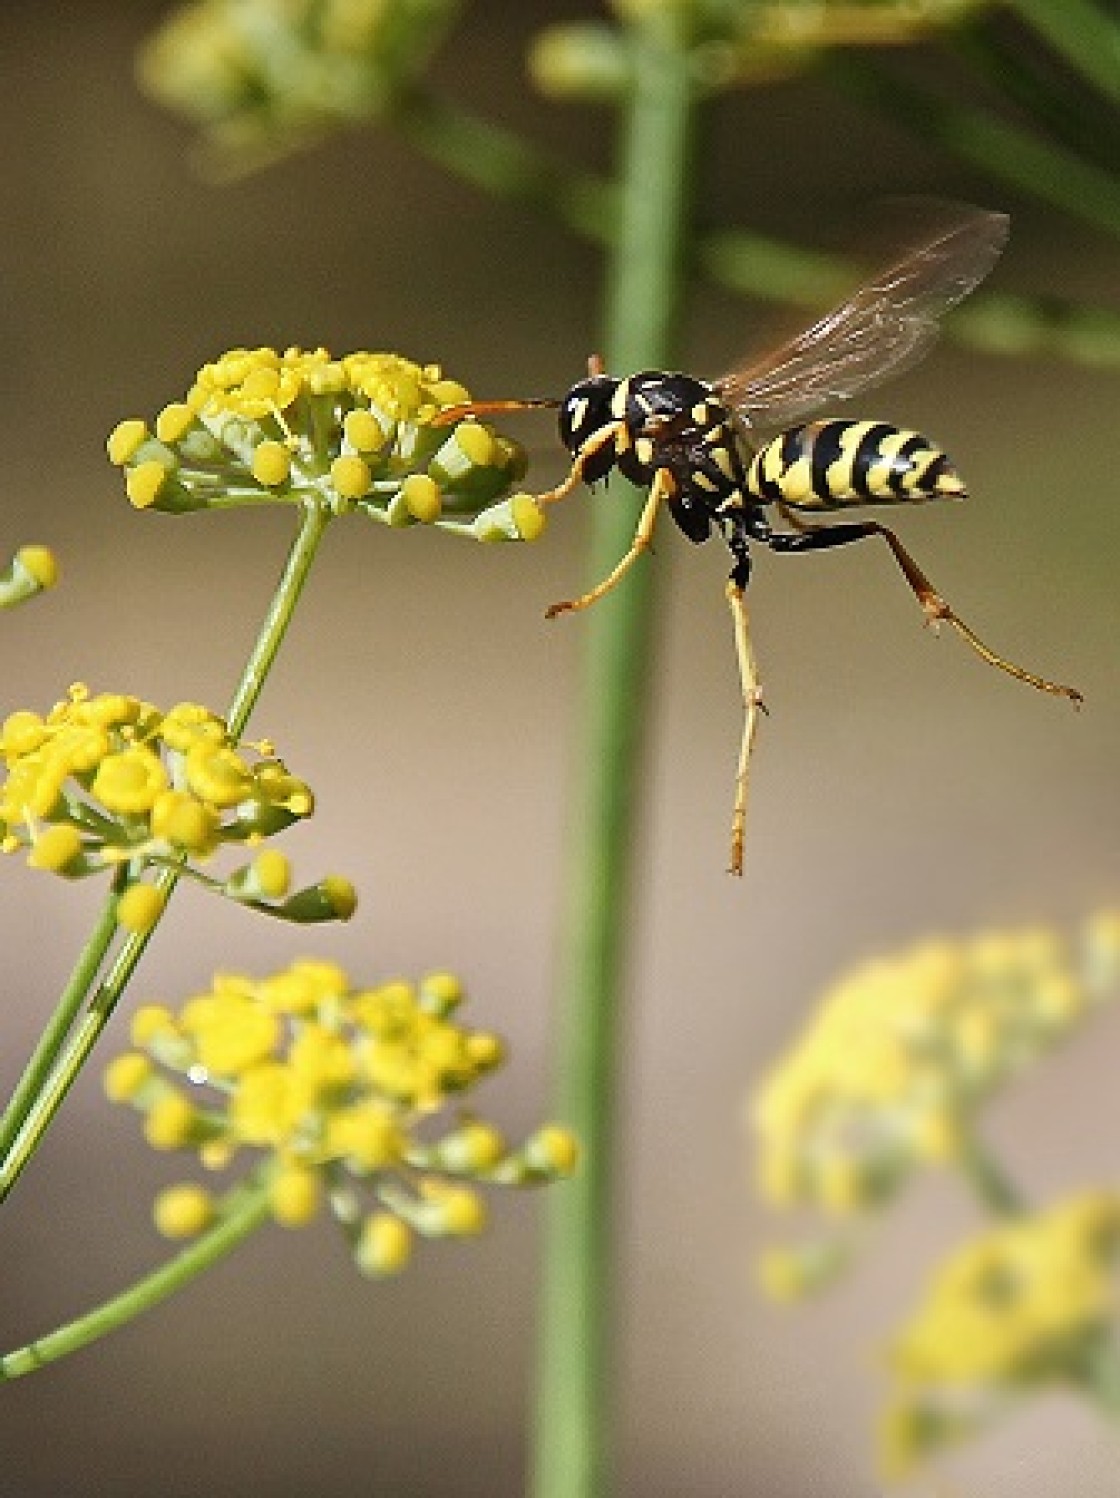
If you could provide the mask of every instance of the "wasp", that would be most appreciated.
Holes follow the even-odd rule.
[[[1081,692],[1029,672],[990,649],[950,607],[890,528],[873,519],[854,519],[821,525],[803,516],[867,506],[966,498],[966,487],[947,455],[923,435],[882,421],[806,418],[909,367],[926,353],[937,334],[939,320],[987,275],[1005,246],[1010,222],[1004,214],[959,206],[941,211],[937,225],[874,278],[790,341],[710,382],[684,373],[648,370],[618,378],[607,373],[601,357],[588,359],[588,373],[560,399],[501,400],[466,404],[440,412],[440,424],[471,416],[541,407],[558,409],[559,435],[572,460],[564,481],[534,498],[542,505],[562,500],[582,483],[592,485],[615,469],[648,492],[629,549],[596,587],[547,609],[547,617],[586,608],[612,589],[650,544],[662,506],[694,544],[719,534],[734,559],[726,591],[732,618],[745,715],[737,769],[729,871],[741,875],[749,762],[762,700],[743,595],[750,575],[752,542],[783,555],[816,552],[875,537],[884,540],[930,625],[946,622],[989,664],[1040,690],[1081,703]],[[789,529],[777,529],[767,512],[772,509]]]

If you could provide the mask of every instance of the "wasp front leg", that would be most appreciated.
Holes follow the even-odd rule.
[[[595,603],[616,585],[641,554],[650,546],[658,512],[662,503],[676,493],[676,484],[668,469],[658,469],[655,473],[649,494],[638,521],[631,546],[610,573],[590,591],[574,599],[555,603],[546,610],[546,619],[562,613],[583,609]]]
[[[745,605],[743,587],[733,578],[727,583],[726,596],[732,613],[736,651],[744,710],[744,723],[738,762],[731,832],[730,873],[741,877],[743,870],[745,827],[749,766],[760,711],[765,711],[750,634],[748,612]]]
[[[605,447],[617,444],[619,435],[626,430],[625,422],[620,420],[609,423],[598,430],[581,445],[564,480],[553,488],[533,496],[538,505],[553,503],[566,497],[576,489],[583,480],[585,471],[592,458]]]

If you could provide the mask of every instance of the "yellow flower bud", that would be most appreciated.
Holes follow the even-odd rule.
[[[496,456],[496,446],[494,437],[484,426],[474,421],[465,421],[456,428],[455,439],[460,449],[470,462],[481,467],[493,464]]]
[[[148,430],[145,422],[136,418],[120,421],[109,435],[106,445],[109,460],[115,466],[121,467],[128,463],[148,436]]]
[[[117,905],[116,920],[121,927],[135,934],[142,935],[151,930],[160,918],[166,903],[166,893],[150,884],[140,882],[131,886],[121,895]]]
[[[133,1044],[146,1048],[154,1041],[166,1037],[177,1038],[180,1032],[175,1020],[169,1008],[165,1005],[150,1003],[138,1007],[131,1020],[130,1033]]]
[[[372,412],[365,408],[358,408],[348,413],[343,422],[343,430],[346,441],[360,453],[377,453],[384,446],[388,433]]]
[[[511,511],[515,528],[520,538],[524,541],[530,542],[536,540],[546,528],[546,516],[543,508],[530,494],[516,494],[510,501]]]
[[[204,1188],[190,1183],[165,1189],[157,1196],[153,1209],[154,1224],[161,1235],[171,1239],[185,1239],[197,1236],[211,1224],[215,1215],[213,1199]]]
[[[267,487],[279,486],[289,479],[291,467],[291,455],[284,443],[273,440],[265,440],[258,445],[253,454],[251,471],[257,482]]]
[[[155,427],[156,434],[159,440],[167,444],[173,444],[181,440],[195,423],[197,418],[188,404],[181,402],[168,404],[157,416]]]
[[[437,1153],[440,1164],[453,1172],[474,1173],[490,1169],[502,1159],[506,1152],[506,1143],[498,1130],[483,1122],[471,1122],[444,1137],[439,1143]]]
[[[110,1101],[121,1103],[131,1101],[154,1074],[150,1058],[138,1052],[130,1052],[115,1058],[106,1068],[103,1079],[104,1092]]]
[[[424,1193],[428,1200],[426,1204],[432,1215],[428,1219],[431,1231],[448,1236],[474,1236],[482,1232],[486,1224],[486,1210],[484,1201],[477,1192],[466,1186],[431,1181],[426,1183]]]
[[[288,1165],[278,1171],[272,1181],[269,1193],[273,1216],[282,1225],[290,1227],[302,1226],[313,1220],[319,1208],[321,1197],[321,1186],[318,1174],[313,1170],[302,1166]]]
[[[213,808],[186,792],[168,789],[157,796],[151,807],[150,821],[152,836],[198,856],[207,856],[217,847],[220,820]]]
[[[416,520],[423,523],[431,523],[439,517],[442,507],[442,500],[439,486],[428,476],[421,474],[411,474],[403,482],[400,493],[409,514]]]
[[[166,466],[157,460],[145,460],[128,471],[125,480],[125,490],[130,503],[136,508],[141,509],[149,507],[155,503],[166,480],[168,473]]]
[[[111,812],[127,815],[134,815],[149,811],[157,797],[168,788],[167,771],[159,757],[145,746],[137,745],[116,754],[105,755],[98,766],[91,792]]]
[[[331,465],[330,473],[332,483],[340,498],[347,500],[359,500],[369,491],[372,480],[370,468],[363,458],[355,454],[348,454],[336,458]]]
[[[19,548],[16,554],[16,563],[22,566],[40,588],[46,589],[55,585],[58,579],[59,568],[56,556],[48,547],[37,545],[26,545]]]
[[[244,760],[232,749],[202,741],[195,741],[187,751],[186,762],[186,777],[191,789],[204,800],[219,808],[235,806],[247,797],[251,788],[250,773]]]
[[[360,1271],[371,1277],[385,1277],[398,1273],[406,1267],[411,1256],[412,1232],[400,1218],[388,1212],[377,1212],[368,1217],[363,1224],[354,1258]]]
[[[60,824],[46,828],[36,836],[31,846],[27,859],[28,867],[65,874],[67,867],[80,858],[82,851],[82,839],[77,829],[69,824]]]
[[[580,1149],[578,1139],[570,1130],[554,1125],[549,1125],[540,1129],[528,1140],[524,1149],[525,1158],[532,1168],[557,1176],[570,1176],[578,1164]]]
[[[156,1101],[146,1116],[144,1129],[145,1137],[154,1149],[170,1150],[184,1147],[192,1141],[196,1119],[194,1108],[181,1093],[169,1091]]]

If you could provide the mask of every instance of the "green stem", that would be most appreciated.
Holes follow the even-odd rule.
[[[6,1198],[32,1157],[111,1016],[159,921],[143,933],[132,933],[122,945],[79,1021],[70,1028],[64,1047],[56,1053],[54,1063],[40,1083],[18,1131],[0,1166],[0,1201]],[[164,909],[180,876],[180,871],[164,869],[152,883],[164,898]]]
[[[570,816],[569,875],[561,938],[557,1111],[582,1139],[585,1160],[577,1177],[548,1198],[542,1292],[533,1489],[536,1498],[593,1498],[608,1487],[608,1348],[614,1106],[618,1085],[619,989],[631,873],[634,789],[640,784],[641,747],[652,622],[652,569],[639,564],[621,586],[583,619],[585,671],[581,740],[576,757],[583,776]],[[694,106],[679,17],[671,6],[653,10],[635,38],[635,78],[624,144],[624,181],[618,239],[613,251],[608,290],[607,356],[620,371],[666,363],[680,291]],[[602,576],[631,543],[636,507],[615,492],[594,507],[591,555],[595,578]]]
[[[288,627],[331,515],[324,504],[308,502],[304,505],[300,527],[250,658],[245,667],[227,714],[227,726],[231,738],[236,741],[242,735]]]
[[[1085,1351],[1080,1372],[1081,1385],[1095,1402],[1099,1410],[1113,1421],[1120,1420],[1120,1349],[1113,1334],[1102,1331]]]
[[[889,115],[926,141],[934,142],[984,170],[993,177],[1115,235],[1120,233],[1120,184],[1113,175],[991,113],[956,100],[944,99],[911,79],[905,81],[874,62],[835,55],[829,59],[827,76],[869,107]]]
[[[1023,1195],[999,1163],[974,1133],[967,1137],[958,1160],[963,1175],[979,1202],[989,1214],[1003,1218],[1019,1216],[1027,1209]]]
[[[13,1116],[11,1133],[0,1170],[0,1200],[7,1196],[33,1154],[112,1015],[159,921],[143,933],[131,934],[120,949],[79,1022],[75,1023],[77,1013],[112,939],[113,931],[106,929],[115,914],[115,899],[104,913],[80,965],[83,987],[69,989],[65,1030],[57,1015],[35,1053],[50,1054],[50,1064],[37,1067],[34,1083],[22,1084],[21,1114]],[[240,738],[287,629],[331,514],[324,505],[307,504],[284,570],[226,717],[231,738]],[[163,868],[153,882],[164,898],[164,910],[181,875],[180,869]],[[97,938],[101,940],[96,963],[90,963]]]
[[[35,1100],[42,1090],[67,1036],[70,1032],[116,933],[116,911],[118,892],[115,886],[103,906],[94,929],[82,950],[56,1007],[44,1030],[0,1120],[0,1160],[6,1163],[0,1170],[0,1184],[4,1181],[9,1154]],[[5,1194],[10,1184],[0,1186],[0,1200]]]
[[[227,1205],[218,1222],[170,1261],[97,1308],[17,1350],[0,1358],[0,1379],[9,1380],[34,1371],[93,1342],[155,1306],[221,1259],[268,1219],[271,1211],[267,1183],[262,1170],[243,1187]]]
[[[1021,32],[1009,32],[1003,16],[984,11],[970,21],[953,29],[953,49],[980,74],[985,86],[1003,95],[1016,109],[1040,127],[1043,133],[1109,173],[1117,159],[1120,119],[1112,102],[1088,91],[1081,76],[1072,70],[1054,68],[1052,56],[1033,45],[1024,45]]]
[[[451,174],[491,194],[547,214],[571,230],[600,244],[610,244],[618,214],[618,194],[611,184],[588,173],[577,173],[515,134],[437,100],[417,94],[393,118],[412,146]],[[846,258],[745,229],[717,229],[697,235],[691,263],[710,281],[744,297],[820,311],[853,289],[864,270]],[[996,355],[1048,354],[1086,365],[1113,367],[1120,363],[1120,317],[1110,309],[1086,307],[1059,299],[1040,301],[981,293],[945,321],[946,336]]]
[[[1011,0],[1012,7],[1069,63],[1114,103],[1120,103],[1120,28],[1113,17],[1091,0]]]
[[[544,152],[514,133],[431,95],[415,92],[399,104],[391,121],[412,146],[448,172],[492,196],[550,213],[575,232],[600,240],[609,240],[617,211],[617,192],[610,184],[590,174],[573,172],[567,163]]]

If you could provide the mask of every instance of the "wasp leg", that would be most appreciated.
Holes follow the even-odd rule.
[[[567,477],[552,489],[532,496],[538,505],[553,503],[566,497],[577,488],[582,481],[585,468],[590,459],[603,448],[614,443],[619,435],[626,430],[625,421],[615,421],[596,431],[580,448],[576,454]]]
[[[675,484],[668,469],[657,469],[644,507],[639,518],[631,546],[610,573],[590,591],[574,599],[555,603],[546,610],[545,618],[551,618],[561,613],[583,609],[596,602],[614,587],[638,557],[650,545],[658,511],[663,500],[675,493]]]
[[[726,596],[732,613],[736,651],[745,716],[736,777],[736,788],[732,819],[730,873],[741,877],[743,869],[744,838],[749,766],[757,724],[759,710],[765,710],[750,636],[748,612],[744,602],[744,590],[733,578],[726,586]]]
[[[841,523],[830,526],[813,526],[801,521],[796,533],[772,533],[759,537],[775,552],[795,552],[819,550],[850,543],[872,536],[880,536],[887,544],[929,622],[935,626],[942,621],[947,622],[982,659],[1013,677],[1047,693],[1065,697],[1078,706],[1083,700],[1083,694],[1077,689],[1045,679],[1001,657],[976,636],[932,585],[893,531],[875,521]]]

